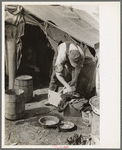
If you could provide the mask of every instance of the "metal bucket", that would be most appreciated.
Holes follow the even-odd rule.
[[[61,93],[55,92],[49,89],[48,94],[48,102],[53,105],[57,107],[61,99]]]
[[[91,98],[89,102],[91,106],[93,111],[92,110],[91,117],[91,129],[92,143],[95,145],[99,145],[100,143],[100,109],[99,105],[100,101],[99,103],[99,97],[97,96],[95,96]]]

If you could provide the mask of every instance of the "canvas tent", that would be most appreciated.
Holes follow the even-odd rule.
[[[19,65],[21,61],[20,61],[22,56],[18,59],[14,60],[19,52],[19,48],[15,46],[16,44],[20,39],[20,37],[24,35],[24,30],[25,24],[30,24],[35,26],[39,26],[46,36],[55,51],[57,50],[58,43],[62,40],[63,41],[67,41],[82,42],[93,48],[94,48],[95,44],[99,43],[99,19],[98,6],[91,6],[91,10],[89,6],[84,6],[78,7],[78,9],[74,8],[77,6],[45,5],[21,5],[23,6],[15,5],[6,5],[5,8],[5,22],[8,23],[5,27],[6,45],[7,52],[6,57],[9,57],[6,60],[12,61],[12,63],[8,65],[8,72],[9,76],[12,80],[9,81],[9,88],[12,88],[14,83],[15,75],[16,70]],[[88,91],[92,89],[95,85],[95,75],[96,63],[94,62],[95,58],[91,54],[89,50],[87,50],[86,56],[87,60],[84,64],[84,69],[82,69],[79,81],[79,87],[83,86],[85,81],[85,90]],[[13,49],[11,51],[11,53],[9,49]],[[80,80],[82,77],[82,81]]]

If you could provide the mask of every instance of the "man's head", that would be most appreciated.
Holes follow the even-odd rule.
[[[77,47],[73,44],[70,44],[69,51],[69,60],[72,66],[75,67],[82,67],[84,60],[84,55],[83,51],[80,49],[79,48],[81,47]],[[81,50],[82,52],[80,52]]]

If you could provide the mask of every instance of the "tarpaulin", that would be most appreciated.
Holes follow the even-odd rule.
[[[72,41],[76,43],[76,41],[71,38],[68,34],[55,27],[51,25],[47,25],[49,26],[47,27],[45,32],[47,32],[46,35],[47,33],[47,37],[49,41],[50,41],[52,46],[53,46],[54,50],[57,50],[58,43],[61,41],[63,42],[68,41],[72,42]],[[92,54],[90,52],[88,48],[89,47],[86,47],[87,49],[85,53],[85,57],[89,57],[93,59],[94,61],[94,58]]]
[[[22,6],[16,5],[6,5],[5,8],[5,21],[13,25],[17,26],[20,24],[18,23],[23,23],[24,21],[24,20],[23,16],[21,12],[22,12]]]
[[[62,6],[41,5],[40,5],[23,5],[21,6],[25,9],[23,10],[29,13],[34,15],[38,18],[49,23],[50,24],[54,25],[56,28],[60,29],[65,32],[72,36],[80,41],[81,41],[92,47],[94,47],[94,43],[95,44],[99,42],[99,24],[98,20],[97,20],[88,13],[87,12],[86,10],[82,10],[72,9],[70,7]],[[99,8],[98,5],[97,7]]]

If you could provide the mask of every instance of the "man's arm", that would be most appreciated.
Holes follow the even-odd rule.
[[[69,84],[65,81],[61,73],[56,73],[56,76],[60,82],[64,85],[65,88],[66,86],[67,92],[72,92],[73,91]]]

